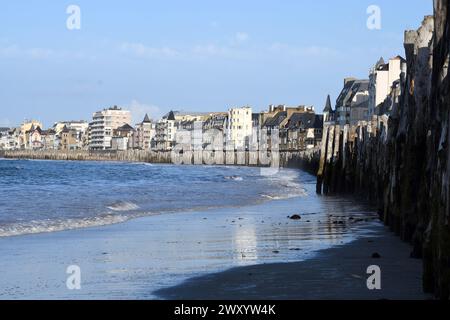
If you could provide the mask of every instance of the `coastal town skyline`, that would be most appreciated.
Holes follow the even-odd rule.
[[[179,151],[179,146],[185,146],[187,141],[194,143],[195,137],[201,137],[203,148],[213,148],[217,150],[257,150],[254,141],[264,146],[267,135],[271,136],[269,148],[280,149],[284,151],[318,151],[323,144],[323,130],[333,125],[345,126],[365,126],[376,119],[377,126],[368,131],[385,130],[388,126],[390,114],[396,112],[402,91],[401,87],[407,72],[407,61],[403,56],[398,55],[387,60],[382,57],[371,67],[367,77],[360,79],[349,77],[343,79],[344,85],[334,104],[329,94],[320,113],[311,105],[269,105],[266,110],[256,111],[251,106],[233,107],[220,111],[198,112],[187,112],[172,110],[158,119],[153,118],[147,113],[137,121],[133,112],[116,105],[94,112],[90,120],[67,120],[56,122],[48,129],[37,119],[24,120],[18,128],[0,127],[0,150],[55,150],[66,151],[87,150],[96,151],[100,150],[121,151],[133,150],[150,151]],[[208,139],[212,134],[214,141]],[[408,31],[404,37],[406,42]]]
[[[252,2],[241,6],[241,12],[235,9],[237,4],[196,4],[189,10],[193,15],[180,16],[162,4],[137,4],[132,8],[123,9],[117,4],[109,5],[106,15],[118,23],[111,25],[102,14],[102,5],[78,1],[82,14],[81,30],[70,31],[65,28],[66,6],[46,2],[26,5],[7,3],[0,16],[12,32],[7,37],[0,34],[0,62],[3,105],[0,117],[0,127],[16,127],[26,118],[39,120],[47,126],[63,119],[84,119],[96,110],[116,104],[130,110],[137,116],[132,122],[137,122],[147,113],[157,119],[171,110],[185,110],[203,112],[224,110],[232,106],[251,105],[257,112],[265,109],[270,104],[312,104],[320,113],[327,94],[334,100],[339,93],[343,77],[351,76],[365,78],[369,67],[381,55],[388,59],[404,52],[401,43],[404,29],[414,29],[421,18],[418,12],[432,12],[430,3],[419,0],[408,6],[386,1],[378,1],[382,16],[382,30],[368,30],[366,26],[368,1],[360,1],[346,7],[346,11],[361,19],[339,19],[345,12],[336,4],[298,4],[291,2],[276,8],[285,19],[269,24],[272,2],[265,2],[259,6],[258,17],[254,16]],[[144,20],[136,11],[163,13],[180,20],[189,36],[161,19]],[[355,55],[359,56],[358,63],[350,62]],[[132,15],[135,22],[124,25]],[[193,74],[203,74],[203,77],[189,77]],[[184,11],[186,5],[177,3]],[[25,18],[27,23],[18,25]],[[351,44],[359,42],[359,48]],[[35,23],[40,27],[32,30]],[[48,21],[41,20],[49,15]],[[196,10],[203,5],[204,10]]]
[[[136,0],[126,4],[104,1],[55,4],[49,0],[9,3],[0,10],[0,21],[10,28],[8,38],[0,36],[0,83],[3,101],[0,110],[0,258],[0,300],[149,300],[169,318],[201,318],[298,315],[301,300],[422,301],[450,299],[450,81],[448,66],[450,59],[450,0],[405,0],[391,1],[347,0],[343,3],[288,0],[282,3],[271,0],[213,3],[202,0],[191,3]]]

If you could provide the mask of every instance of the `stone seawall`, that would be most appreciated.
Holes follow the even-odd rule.
[[[171,152],[155,151],[130,150],[126,151],[83,151],[85,150],[73,151],[39,150],[7,150],[5,151],[0,151],[0,157],[14,159],[29,159],[52,160],[81,161],[114,161],[137,162],[160,163],[174,163]],[[279,151],[276,157],[281,167],[299,168],[315,175],[318,168],[320,150],[315,149],[307,151]],[[267,161],[260,158],[260,153],[256,152],[223,152],[219,159],[224,160],[216,164],[251,166],[266,166]],[[182,164],[209,164],[206,160],[200,162],[195,160],[198,154],[196,153],[189,158],[191,159],[186,161]],[[269,158],[273,157],[269,153]]]
[[[87,151],[83,150],[71,151],[45,150],[7,150],[3,152],[3,157],[13,159],[48,160],[84,161],[118,161],[139,162],[162,163],[170,163],[170,152],[150,152],[137,150],[121,151]]]
[[[401,83],[402,93],[397,109],[392,110],[387,125],[387,130],[381,129],[372,124],[350,127],[331,126],[324,128],[322,151],[318,174],[317,192],[326,194],[349,193],[360,193],[378,204],[380,216],[401,238],[413,244],[412,257],[423,258],[424,269],[423,282],[425,291],[432,292],[438,297],[444,299],[450,298],[450,198],[449,190],[450,158],[450,138],[450,84],[448,74],[450,43],[449,2],[442,0],[434,0],[435,14],[425,18],[419,30],[405,32],[405,47],[408,70]]]

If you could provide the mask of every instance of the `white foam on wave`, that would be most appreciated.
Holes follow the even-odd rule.
[[[143,166],[155,166],[154,164],[145,162],[129,162],[128,164],[132,165]]]
[[[274,184],[283,187],[279,190],[280,194],[272,195],[261,195],[265,198],[276,200],[294,198],[292,197],[306,196],[308,191],[302,186],[298,172],[299,171],[288,169],[280,169],[276,174],[272,175],[264,176],[268,179]]]
[[[225,179],[228,180],[238,181],[242,181],[244,180],[243,177],[239,176],[226,176]]]
[[[134,217],[123,215],[105,215],[96,217],[77,219],[55,220],[32,221],[24,223],[16,223],[5,226],[0,226],[0,237],[9,237],[30,234],[47,233],[91,227],[96,227],[121,223],[127,221]]]
[[[294,193],[282,195],[267,195],[263,194],[260,196],[266,199],[273,200],[284,200],[294,198],[301,196],[302,196],[306,193],[298,192],[300,193]]]
[[[114,204],[111,204],[113,205],[106,207],[111,210],[120,212],[121,211],[130,211],[139,209],[139,206],[131,202],[118,202]]]

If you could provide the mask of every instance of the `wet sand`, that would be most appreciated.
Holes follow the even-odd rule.
[[[153,299],[162,298],[153,292],[178,285],[188,279],[224,271],[234,267],[243,267],[266,263],[295,262],[313,258],[318,251],[351,242],[355,239],[374,234],[373,226],[378,225],[372,212],[362,205],[353,201],[339,198],[320,198],[311,192],[307,196],[267,202],[256,205],[157,215],[135,219],[114,225],[56,232],[0,238],[0,299]],[[78,265],[81,270],[81,290],[69,290],[66,286],[67,266]],[[301,213],[302,219],[298,221],[291,220],[286,216]],[[291,274],[285,273],[286,281],[293,278]],[[265,296],[265,291],[259,291],[259,297]],[[204,297],[209,294],[205,287]],[[247,298],[256,296],[252,292]],[[240,297],[245,298],[245,290]],[[278,273],[277,267],[272,273]],[[213,292],[211,298],[217,297]]]
[[[315,194],[315,178],[307,176],[298,182],[302,195],[291,198],[266,200],[252,205],[158,214],[134,219],[119,224],[45,233],[0,238],[0,299],[352,299],[381,299],[425,299],[420,289],[421,261],[409,259],[410,247],[387,231],[378,220],[373,208],[355,199],[335,197],[321,197]],[[366,287],[366,267],[375,263],[382,267],[382,292],[369,292]],[[77,264],[81,271],[81,290],[69,290],[66,285],[67,267]],[[382,258],[375,260],[370,257],[376,250]],[[301,220],[288,219],[293,214],[301,215]]]
[[[431,299],[431,297],[423,293],[421,284],[422,264],[421,260],[410,258],[411,247],[387,230],[383,225],[372,225],[374,235],[361,238],[348,244],[321,251],[317,257],[300,262],[271,264],[234,268],[223,272],[191,279],[178,286],[157,291],[153,293],[163,299],[214,300],[238,300],[242,299],[265,300],[278,299],[291,300],[355,300],[375,300],[382,299],[405,300],[416,300]],[[381,268],[381,290],[369,290],[366,283],[368,278],[367,267],[375,264]],[[379,254],[380,258],[373,258],[374,253]]]

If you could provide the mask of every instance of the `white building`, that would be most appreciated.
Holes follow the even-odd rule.
[[[156,134],[156,126],[146,114],[143,121],[140,123],[136,124],[135,139],[135,148],[142,150],[150,150],[152,145],[152,141]]]
[[[21,129],[19,128],[12,128],[7,132],[2,132],[2,142],[0,142],[0,145],[4,146],[0,146],[0,150],[2,148],[6,150],[15,150],[20,149],[20,145]]]
[[[234,144],[236,148],[242,148],[247,146],[249,137],[252,135],[253,130],[252,125],[253,127],[252,108],[250,107],[243,107],[241,108],[231,108],[228,113],[227,138]]]
[[[177,127],[176,125],[175,112],[171,111],[160,120],[159,120],[156,126],[154,141],[155,142],[154,149],[159,150],[170,150],[174,147],[175,143]]]
[[[394,83],[400,79],[402,72],[406,73],[406,60],[399,56],[390,59],[388,63],[385,63],[383,58],[381,58],[370,72],[369,79],[369,97],[368,120],[371,120],[374,115],[377,115],[377,107],[383,104],[384,101],[390,93]]]
[[[123,110],[115,105],[114,107],[93,113],[93,121],[89,125],[89,149],[94,150],[104,150],[112,148],[111,142],[113,135],[113,130],[114,130],[126,124],[131,123],[131,112],[127,110]]]
[[[0,150],[8,150],[10,149],[9,140],[9,134],[10,128],[2,127],[0,127]]]

